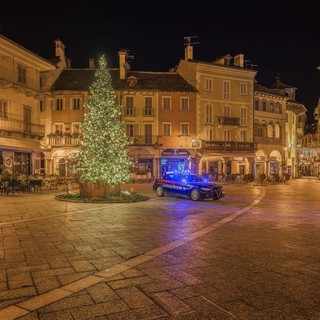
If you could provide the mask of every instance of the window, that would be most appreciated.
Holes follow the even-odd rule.
[[[134,124],[126,124],[126,135],[129,137],[134,137]]]
[[[281,134],[280,127],[278,123],[276,123],[274,129],[275,138],[281,138]]]
[[[247,126],[247,109],[245,107],[241,107],[243,108],[240,108],[240,126]]]
[[[152,97],[145,97],[145,103],[144,116],[152,116],[153,114],[152,101]]]
[[[56,110],[61,111],[59,110],[63,110],[63,99],[61,98],[57,98],[56,101]]]
[[[260,110],[260,100],[259,99],[255,99],[254,104],[255,111],[256,110]]]
[[[180,123],[180,132],[182,136],[188,136],[189,134],[189,123]]]
[[[180,110],[183,111],[188,111],[189,109],[189,98],[187,97],[182,97],[180,100]]]
[[[44,112],[45,110],[45,102],[42,100],[40,100],[39,103],[39,108],[40,112]]]
[[[152,136],[152,124],[145,124],[144,127],[145,135],[144,139],[145,137],[145,144],[149,145],[152,144],[153,141]]]
[[[267,102],[268,101],[264,100],[262,102],[262,111],[267,111]]]
[[[268,124],[267,129],[267,137],[269,138],[273,138],[273,125],[272,124]]]
[[[230,82],[228,81],[223,81],[223,99],[226,100],[230,100]]]
[[[7,118],[8,116],[8,104],[6,100],[0,100],[0,117],[3,118]]]
[[[81,98],[75,97],[73,98],[72,99],[72,110],[80,110],[81,106]]]
[[[171,123],[162,123],[162,132],[163,136],[171,136]]]
[[[213,91],[213,80],[210,78],[205,78],[205,90],[208,91]]]
[[[206,128],[206,140],[208,141],[212,141],[213,139],[213,129],[211,128]]]
[[[55,123],[54,126],[53,130],[56,135],[61,135],[63,132],[64,125],[61,123]]]
[[[247,95],[247,83],[240,83],[240,94],[243,95]]]
[[[240,141],[242,142],[246,142],[247,140],[247,131],[241,130],[240,133]]]
[[[271,102],[270,100],[269,105],[268,111],[272,113],[274,113],[274,104],[272,100]]]
[[[213,106],[210,104],[206,104],[205,107],[205,123],[212,124],[213,122]]]
[[[26,84],[27,82],[26,76],[27,70],[25,67],[19,66],[17,67],[18,75],[18,80],[17,78],[18,83],[22,84]]]
[[[134,114],[134,103],[133,96],[128,96],[127,95],[126,100],[125,115],[129,116],[133,116]]]
[[[139,133],[139,124],[133,123],[127,123],[125,126],[125,130],[126,134],[129,139],[129,143],[132,144],[136,144],[140,143],[140,136],[138,135]]]
[[[224,141],[231,141],[231,131],[229,130],[224,130]]]
[[[172,110],[171,109],[171,98],[169,97],[163,97],[162,100],[162,109],[166,111]]]

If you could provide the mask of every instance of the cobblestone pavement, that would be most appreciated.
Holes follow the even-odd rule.
[[[41,193],[0,197],[0,320],[62,319],[66,320],[97,319],[101,320],[162,319],[188,320],[217,319],[320,319],[320,291],[318,287],[320,278],[320,220],[319,201],[320,181],[299,179],[287,185],[272,185],[260,186],[236,184],[225,185],[226,197],[217,201],[195,201],[165,197],[157,198],[151,190],[151,184],[139,184],[125,185],[122,189],[149,195],[151,200],[134,203],[93,204],[56,201],[53,196],[61,191],[46,190]]]

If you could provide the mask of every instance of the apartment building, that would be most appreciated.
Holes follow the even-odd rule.
[[[125,123],[126,131],[129,140],[128,153],[134,160],[133,177],[137,174],[144,173],[150,177],[159,177],[163,170],[185,170],[193,168],[195,161],[195,154],[191,141],[196,133],[196,89],[188,83],[177,72],[151,72],[131,71],[126,60],[127,52],[123,50],[119,50],[119,69],[109,69],[116,96],[116,102],[122,106],[122,119]],[[70,154],[78,152],[80,123],[83,121],[84,105],[88,100],[89,88],[94,79],[96,70],[92,58],[87,69],[76,69],[64,67],[51,89],[52,96],[47,99],[46,103],[49,107],[42,114],[42,119],[46,124],[46,143],[48,147],[46,154],[46,170],[48,174],[56,174],[65,175],[70,161]],[[56,42],[61,49],[62,43]],[[163,111],[163,102],[167,105]]]
[[[134,160],[133,176],[144,173],[153,178],[160,177],[164,171],[187,171],[217,175],[228,175],[235,174],[256,176],[260,174],[288,173],[296,178],[301,162],[301,143],[306,116],[306,107],[295,100],[296,89],[277,80],[269,89],[255,82],[257,71],[247,68],[242,53],[235,56],[226,55],[211,62],[193,60],[193,47],[189,44],[185,49],[185,57],[180,60],[176,70],[161,72],[133,71],[127,61],[128,55],[127,50],[119,50],[119,68],[109,69],[118,104],[122,105],[122,116],[129,141],[128,153]],[[55,55],[50,61],[42,58],[4,37],[0,36],[0,152],[1,169],[17,174],[33,174],[38,173],[67,175],[72,153],[78,152],[80,127],[85,112],[84,105],[88,100],[89,88],[95,77],[96,70],[94,60],[89,58],[88,68],[72,68],[70,59],[66,57],[64,44],[58,38],[55,42]]]
[[[296,101],[296,92],[298,88],[287,84],[281,81],[280,76],[278,75],[275,82],[269,87],[273,92],[281,96],[286,97],[286,110],[285,137],[285,144],[284,148],[285,152],[285,157],[284,170],[293,178],[298,177],[300,169],[304,162],[303,157],[302,139],[304,135],[304,130],[307,117],[306,114],[307,110],[303,103]]]
[[[228,54],[211,62],[198,61],[193,59],[193,48],[190,44],[185,47],[185,57],[178,63],[177,72],[199,91],[199,98],[197,102],[197,135],[194,143],[197,149],[199,165],[199,173],[204,172],[227,175],[234,174],[253,174],[253,166],[255,159],[255,148],[253,132],[254,114],[253,106],[254,86],[256,71],[245,67],[244,57],[241,53],[233,57]]]
[[[42,139],[45,134],[44,126],[41,124],[40,113],[43,107],[41,102],[47,95],[46,91],[50,87],[54,80],[55,64],[38,56],[0,34],[0,160],[1,170],[6,172],[12,176],[16,177],[22,174],[30,175],[43,172],[43,168],[44,156],[43,152],[46,148],[42,143]]]
[[[262,173],[267,176],[284,174],[287,169],[286,144],[286,103],[288,99],[286,96],[280,94],[257,83],[255,83],[254,100],[254,140],[257,145],[255,164],[255,176],[259,177]],[[287,167],[290,174],[291,172],[291,167]]]

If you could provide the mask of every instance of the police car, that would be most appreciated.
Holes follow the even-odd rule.
[[[168,172],[161,178],[154,181],[153,187],[152,187],[157,196],[162,197],[167,195],[170,196],[174,196],[178,197],[189,198],[195,201],[206,199],[211,199],[215,200],[225,197],[225,191],[222,185],[212,183],[202,178],[195,174],[183,173]]]

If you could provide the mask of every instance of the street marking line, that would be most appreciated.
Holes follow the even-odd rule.
[[[182,238],[160,247],[149,251],[139,256],[134,257],[107,269],[68,284],[57,289],[52,290],[11,306],[5,308],[0,311],[0,319],[14,320],[33,311],[71,295],[80,290],[87,289],[93,285],[110,278],[124,271],[132,268],[157,256],[159,256],[174,249],[198,238],[228,223],[260,203],[266,194],[266,189],[263,187],[259,187],[261,194],[247,206],[212,224],[204,228]],[[94,209],[80,210],[78,212],[97,210],[95,207]],[[225,310],[224,311],[232,316],[234,315]]]

